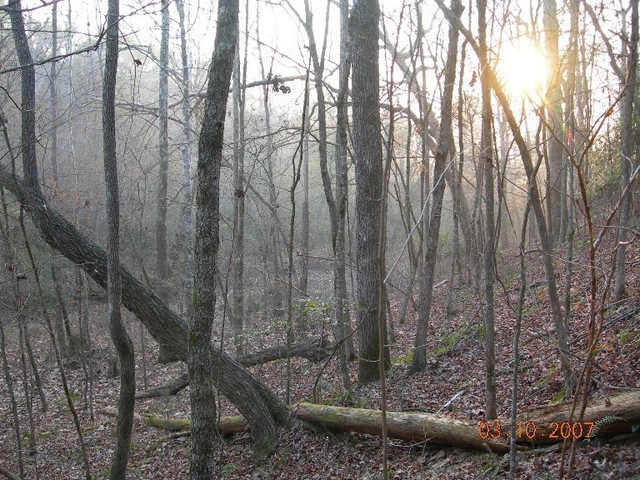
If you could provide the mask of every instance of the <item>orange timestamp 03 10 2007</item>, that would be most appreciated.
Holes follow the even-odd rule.
[[[517,440],[532,440],[537,437],[540,438],[544,437],[554,440],[561,440],[591,438],[595,423],[590,421],[559,422],[551,421],[544,425],[539,425],[535,422],[531,421],[516,423],[516,434]],[[499,420],[488,421],[482,419],[478,424],[478,435],[483,439],[499,439],[507,436],[509,430],[503,429]]]

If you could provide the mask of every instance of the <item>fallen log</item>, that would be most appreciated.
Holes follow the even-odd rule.
[[[592,400],[587,408],[582,422],[568,422],[571,404],[561,404],[531,409],[522,415],[521,432],[516,441],[523,448],[560,442],[576,433],[578,439],[605,437],[635,431],[640,423],[640,392],[629,392],[613,397]],[[403,440],[487,451],[500,454],[509,452],[509,423],[458,420],[444,415],[418,412],[387,412],[388,433],[390,437]],[[292,416],[315,429],[321,428],[338,432],[350,432],[373,435],[381,435],[381,412],[377,410],[329,406],[302,402],[292,408]],[[148,416],[137,416],[147,425],[171,431],[190,428],[189,419],[174,421]],[[247,422],[241,417],[223,417],[220,422],[221,435],[247,431]],[[578,437],[580,426],[584,433]],[[536,435],[532,435],[534,425]],[[555,428],[557,435],[552,435]]]
[[[134,420],[143,423],[148,426],[172,432],[190,430],[191,422],[189,418],[170,419],[160,417],[156,415],[142,414],[134,414]],[[224,437],[238,433],[242,433],[248,431],[248,422],[241,416],[228,416],[221,418],[218,424],[219,433]],[[117,418],[117,411],[113,408],[104,408],[99,410],[99,413],[112,417]]]
[[[246,367],[271,362],[276,360],[285,359],[288,357],[299,357],[307,359],[313,362],[319,361],[327,357],[331,346],[327,338],[323,337],[310,342],[302,342],[293,344],[288,347],[287,345],[281,345],[267,348],[256,352],[243,355],[237,359],[240,364]]]
[[[170,383],[161,387],[151,389],[139,392],[136,395],[136,400],[152,398],[165,397],[175,395],[188,386],[189,382],[188,378],[188,374],[184,374],[179,377]]]
[[[291,345],[289,348],[285,345],[272,347],[262,350],[240,356],[237,360],[241,365],[247,367],[287,358],[288,356],[305,358],[313,362],[319,361],[327,357],[329,351],[331,346],[326,337],[322,337],[311,342],[302,342]],[[136,399],[144,399],[162,397],[175,395],[188,386],[189,382],[187,374],[183,374],[172,382],[164,386],[140,392],[136,395]]]
[[[436,414],[407,412],[387,412],[387,425],[389,437],[399,439],[418,442],[425,441],[429,443],[488,451],[496,453],[505,453],[509,451],[509,445],[500,439],[482,438],[478,435],[477,423],[459,420]],[[333,431],[352,432],[376,435],[381,435],[381,412],[377,410],[329,406],[306,403],[299,403],[295,409],[295,414],[298,419],[318,427],[326,428]]]

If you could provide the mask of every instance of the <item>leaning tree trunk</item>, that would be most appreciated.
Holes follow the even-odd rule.
[[[93,242],[48,204],[47,199],[39,192],[28,187],[22,179],[13,175],[7,167],[0,165],[0,184],[14,195],[25,208],[44,240],[72,262],[77,264],[100,285],[106,288],[107,280],[106,255],[103,249]],[[270,389],[225,353],[213,347],[212,362],[216,376],[212,379],[220,392],[229,399],[249,422],[254,433],[274,431],[274,425],[286,423],[288,416],[287,408]],[[184,320],[167,307],[156,294],[132,275],[126,268],[121,266],[122,279],[123,305],[139,318],[155,340],[183,360],[187,359],[187,326]]]
[[[120,366],[120,395],[118,403],[118,416],[116,440],[111,466],[110,478],[113,480],[125,478],[132,432],[135,401],[135,362],[132,342],[123,323],[121,313],[121,300],[122,296],[119,251],[119,192],[116,148],[115,113],[115,97],[118,57],[118,48],[119,0],[110,0],[108,6],[105,66],[103,88],[103,109],[102,113],[104,173],[105,177],[108,232],[107,247],[107,286],[109,310],[110,334],[118,355]]]

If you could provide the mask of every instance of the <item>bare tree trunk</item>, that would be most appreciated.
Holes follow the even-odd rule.
[[[57,62],[50,62],[50,77],[49,81],[50,97],[50,112],[52,125],[51,128],[51,165],[53,181],[52,189],[54,197],[59,187],[58,160],[58,108],[57,85]],[[51,20],[52,24],[51,27],[52,31],[51,46],[51,56],[55,58],[58,54],[57,2],[52,3]]]
[[[183,298],[187,318],[191,316],[192,303],[192,271],[193,259],[192,222],[192,196],[191,173],[191,123],[190,80],[185,21],[184,4],[183,0],[174,0],[179,16],[182,75],[181,79],[182,95],[183,134],[181,152],[182,150],[182,182],[183,196],[181,213],[184,232],[184,240],[178,244],[184,247],[185,269],[185,284]]]
[[[298,252],[300,259],[299,288],[300,292],[307,294],[309,282],[309,252],[310,230],[309,207],[309,182],[310,184],[309,169],[310,141],[309,138],[310,122],[308,117],[305,128],[306,132],[303,142],[303,156],[302,173],[301,177],[303,185],[303,199],[301,209],[301,231],[300,248]]]
[[[354,348],[352,338],[346,331],[350,330],[348,317],[349,309],[345,306],[347,302],[344,229],[348,177],[347,168],[346,98],[348,85],[349,66],[346,60],[348,44],[348,2],[344,5],[340,4],[341,14],[341,37],[340,85],[338,94],[336,144],[335,161],[336,175],[335,196],[332,186],[328,165],[328,145],[326,104],[324,94],[324,82],[323,78],[328,24],[325,23],[325,38],[319,54],[313,28],[313,17],[309,0],[305,0],[305,18],[300,20],[304,27],[309,41],[309,49],[313,66],[313,75],[318,105],[318,147],[320,163],[320,169],[324,193],[329,212],[334,269],[334,338],[339,347],[339,359],[343,376],[343,385],[347,385],[346,360],[353,355]]]
[[[360,329],[360,348],[358,381],[363,385],[379,379],[379,337],[382,336],[386,346],[386,328],[380,331],[378,324],[380,285],[378,254],[383,188],[382,148],[379,105],[378,24],[380,12],[378,0],[356,0],[350,13],[350,35],[352,51],[353,128],[356,186],[356,242],[358,322]],[[390,364],[388,348],[384,348],[385,364]]]
[[[33,61],[25,31],[21,0],[10,0],[6,8],[11,20],[11,25],[16,51],[20,65],[26,67],[21,70],[21,112],[22,116],[21,141],[22,161],[24,180],[31,189],[40,192],[36,159],[36,147],[38,143],[36,133],[36,109],[35,86],[35,70],[33,66]]]
[[[159,296],[169,303],[169,291],[167,283],[169,275],[167,237],[167,201],[169,156],[168,141],[168,86],[169,64],[169,37],[170,31],[169,0],[161,0],[161,34],[159,76],[159,136],[158,140],[159,152],[159,171],[157,192],[156,217],[156,267],[157,283],[156,288]],[[159,363],[170,363],[178,359],[169,353],[160,344],[158,358]]]
[[[346,224],[348,193],[348,109],[347,105],[350,68],[349,49],[349,0],[340,0],[340,48],[339,89],[337,97],[336,142],[335,156],[336,186],[335,204],[336,212],[336,229],[334,263],[334,316],[340,336],[340,366],[344,388],[349,388],[349,380],[347,360],[355,357],[355,350],[351,326],[349,301],[346,272]]]
[[[485,219],[484,270],[485,355],[486,407],[485,415],[487,419],[494,420],[497,414],[496,409],[495,347],[494,296],[495,245],[494,182],[493,141],[492,122],[491,91],[485,68],[489,61],[486,33],[487,25],[486,20],[487,0],[478,0],[479,50],[479,59],[481,67],[482,113],[482,122],[480,160],[484,165],[485,205]]]
[[[627,68],[626,90],[622,108],[622,151],[620,157],[621,192],[624,192],[629,182],[633,166],[637,142],[634,136],[633,125],[635,114],[635,99],[637,79],[638,59],[638,0],[631,0],[632,11],[631,22],[631,37],[628,47],[629,52]],[[619,228],[617,234],[618,249],[616,255],[616,263],[614,293],[614,298],[617,302],[626,296],[626,268],[625,264],[628,239],[628,227],[632,211],[631,192],[627,190],[622,201],[619,217]]]
[[[466,43],[464,43],[461,50],[460,69],[460,78],[458,84],[457,128],[458,134],[458,161],[457,166],[453,171],[454,174],[453,181],[450,186],[453,198],[453,245],[448,288],[447,303],[447,315],[453,315],[456,309],[454,306],[455,276],[456,268],[458,269],[459,278],[463,276],[460,257],[460,222],[465,220],[460,214],[462,195],[462,184],[465,154],[464,153],[464,129],[463,110],[464,96],[463,89],[466,54]],[[464,240],[468,243],[468,238]]]
[[[214,440],[217,435],[215,397],[213,377],[215,352],[211,349],[213,320],[215,316],[217,259],[219,243],[219,215],[220,169],[222,161],[224,128],[229,89],[238,40],[239,0],[219,0],[218,5],[218,17],[214,51],[209,73],[204,117],[200,134],[197,171],[198,185],[196,200],[196,229],[194,259],[194,280],[193,317],[189,325],[187,366],[189,374],[192,428],[190,477],[194,480],[210,480],[215,473],[214,451]],[[260,436],[268,432],[253,432]],[[275,432],[271,432],[272,439]]]
[[[119,0],[109,0],[107,19],[106,50],[103,89],[103,102],[102,117],[104,170],[106,189],[106,200],[108,231],[107,236],[107,283],[109,322],[111,338],[117,352],[120,365],[120,394],[118,404],[118,416],[115,447],[112,459],[110,476],[112,480],[122,479],[126,477],[128,459],[132,432],[135,401],[135,363],[133,345],[122,319],[121,311],[122,295],[122,287],[120,271],[119,223],[120,209],[116,145],[115,110],[115,96],[118,60],[118,48]]]
[[[244,181],[245,133],[244,117],[245,109],[245,91],[247,62],[248,50],[247,44],[248,36],[248,28],[245,32],[245,52],[242,67],[240,62],[239,47],[235,59],[235,66],[233,74],[233,102],[234,122],[233,126],[234,154],[234,207],[233,216],[234,220],[232,264],[232,283],[233,289],[231,311],[231,320],[237,356],[243,355],[245,348],[245,344],[243,336],[245,311],[244,278],[244,246],[245,216],[245,199],[246,193]],[[245,23],[245,28],[249,27]]]
[[[301,134],[298,147],[299,155],[299,159],[297,165],[295,155],[292,159],[292,181],[289,193],[291,209],[288,250],[288,277],[289,279],[287,287],[287,350],[290,351],[292,342],[294,341],[293,328],[293,286],[294,264],[294,251],[296,208],[296,202],[295,193],[301,177],[302,164],[304,160],[304,150],[303,145],[307,134],[305,127],[308,123],[307,112],[309,100],[309,84],[308,77],[305,86],[305,90],[301,123]],[[291,356],[287,355],[286,403],[290,405],[291,369]]]
[[[157,195],[156,228],[156,271],[159,283],[158,290],[160,297],[166,300],[167,288],[166,282],[168,274],[167,255],[167,229],[166,225],[167,215],[167,193],[168,171],[168,106],[169,32],[169,0],[161,0],[161,32],[159,78],[159,136],[158,140],[159,164]]]
[[[447,59],[444,74],[444,90],[442,96],[442,101],[440,133],[435,159],[433,180],[435,184],[433,191],[433,197],[428,235],[426,241],[424,262],[425,262],[420,294],[421,301],[414,347],[414,352],[410,372],[416,372],[423,371],[426,367],[426,341],[431,308],[435,268],[437,256],[442,206],[445,186],[444,172],[447,167],[446,163],[450,156],[453,146],[452,113],[452,100],[456,74],[458,35],[457,29],[452,25],[449,32],[449,41],[447,51]],[[459,0],[452,0],[452,9],[455,15],[460,15],[462,11],[462,6]]]
[[[273,272],[272,277],[267,278],[268,286],[266,294],[271,296],[266,300],[272,307],[271,311],[280,313],[284,311],[283,301],[284,291],[276,279],[280,278],[282,274],[282,267],[280,247],[278,239],[278,230],[280,223],[277,194],[273,169],[274,159],[274,150],[271,123],[271,108],[269,100],[271,84],[264,84],[263,95],[263,102],[265,126],[266,145],[265,159],[268,187],[268,205],[272,216],[268,226],[269,233],[267,242],[266,255],[270,254],[271,267]],[[272,71],[267,72],[263,60],[259,29],[259,22],[256,26],[260,67],[263,78],[272,78]],[[285,243],[287,238],[282,234]]]
[[[547,195],[548,229],[551,241],[562,240],[566,233],[567,202],[566,197],[566,164],[563,146],[561,142],[564,134],[563,120],[562,77],[562,65],[559,52],[559,31],[556,0],[544,0],[543,21],[546,55],[549,60],[551,70],[547,85],[548,98],[547,103],[547,111],[548,119],[552,129],[549,133],[547,149],[548,163],[548,187]]]
[[[167,301],[167,287],[166,283],[168,275],[167,252],[167,193],[168,171],[168,77],[169,19],[169,0],[161,0],[161,33],[159,79],[159,135],[158,139],[159,165],[156,212],[156,272],[158,280],[157,290],[160,297]]]

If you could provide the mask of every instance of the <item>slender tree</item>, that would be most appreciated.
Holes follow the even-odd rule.
[[[494,313],[494,273],[495,245],[494,182],[493,139],[492,124],[493,116],[491,102],[491,89],[484,66],[489,62],[486,30],[487,26],[486,18],[487,0],[478,0],[479,50],[479,57],[481,68],[482,111],[480,160],[484,165],[485,209],[485,238],[483,263],[484,281],[485,346],[486,418],[492,420],[496,418],[495,338]]]
[[[180,46],[182,69],[181,83],[182,95],[182,111],[183,133],[181,150],[182,154],[182,183],[183,195],[181,212],[184,232],[184,240],[178,243],[184,247],[185,257],[185,276],[184,301],[188,318],[191,313],[192,269],[193,260],[192,223],[192,196],[191,173],[191,112],[190,89],[190,71],[187,50],[184,4],[183,0],[174,0],[178,12],[180,33]]]
[[[637,83],[639,29],[638,24],[638,0],[631,0],[631,35],[628,47],[628,56],[626,74],[625,95],[622,106],[622,150],[620,156],[620,175],[621,191],[624,195],[619,213],[619,228],[617,234],[618,249],[616,253],[616,265],[614,291],[614,300],[622,300],[626,295],[626,254],[628,239],[628,227],[632,210],[631,193],[627,189],[633,169],[638,141],[634,138],[633,123],[636,108],[635,104]]]
[[[125,479],[132,432],[135,398],[135,363],[133,345],[121,317],[122,287],[120,269],[119,236],[119,219],[120,213],[115,121],[115,96],[118,61],[118,48],[119,0],[109,0],[107,18],[106,52],[103,87],[103,110],[102,114],[104,171],[106,187],[107,221],[108,225],[107,252],[107,285],[110,334],[118,355],[120,366],[120,395],[118,403],[118,418],[115,449],[112,460],[110,479]]]
[[[247,16],[245,27],[245,49],[243,63],[240,62],[239,46],[236,52],[235,65],[233,75],[233,142],[234,162],[233,166],[234,196],[233,224],[232,281],[233,288],[231,308],[231,322],[233,330],[236,355],[241,355],[244,351],[244,340],[243,336],[245,309],[244,269],[245,263],[244,257],[245,245],[245,186],[244,182],[245,148],[245,90],[248,53],[247,41],[248,37],[248,5],[245,9]]]
[[[161,0],[161,31],[158,99],[159,105],[159,135],[158,140],[159,162],[159,169],[157,193],[156,228],[156,273],[159,281],[158,292],[163,299],[167,293],[166,284],[168,273],[167,248],[167,194],[168,172],[168,104],[169,32],[169,0]]]
[[[549,234],[552,241],[563,239],[566,233],[567,205],[566,196],[566,182],[567,178],[566,159],[562,142],[564,132],[563,119],[562,74],[562,64],[559,51],[559,41],[560,31],[558,21],[558,8],[556,0],[544,0],[543,11],[543,23],[546,54],[550,65],[550,69],[547,85],[547,99],[546,104],[549,126],[547,151],[548,163],[547,182],[548,187],[547,196],[548,226]]]
[[[447,59],[444,74],[444,88],[442,96],[440,135],[435,156],[433,197],[432,201],[431,214],[425,248],[424,269],[420,295],[421,301],[414,347],[414,352],[410,370],[414,372],[423,371],[426,367],[426,340],[431,308],[436,260],[437,256],[440,227],[445,184],[444,174],[453,149],[452,103],[456,72],[458,36],[458,31],[455,25],[450,25]],[[453,14],[459,17],[462,12],[462,6],[459,0],[452,0],[452,8]]]

